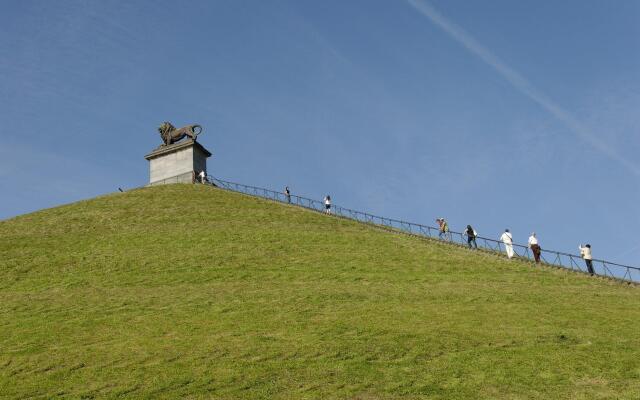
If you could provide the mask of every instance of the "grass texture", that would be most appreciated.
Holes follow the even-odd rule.
[[[528,264],[399,234],[293,207],[198,185],[168,185],[105,196],[0,222],[0,398],[382,399],[640,399],[640,293],[637,287],[549,268],[535,268]]]

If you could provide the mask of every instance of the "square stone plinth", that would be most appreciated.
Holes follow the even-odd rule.
[[[207,172],[206,160],[212,154],[196,141],[190,140],[166,146],[161,146],[144,157],[149,161],[150,173],[149,184],[172,183],[192,183],[192,173],[198,174],[201,170]]]

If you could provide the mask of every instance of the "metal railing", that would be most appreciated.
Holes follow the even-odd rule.
[[[460,232],[450,231],[442,236],[439,228],[421,224],[383,217],[355,210],[332,204],[330,208],[330,214],[381,227],[398,232],[441,241],[447,243],[470,248],[466,235]],[[284,193],[272,190],[223,180],[207,175],[207,182],[220,188],[297,206],[320,212],[326,212],[324,202],[292,194],[288,196]],[[640,268],[597,259],[592,260],[595,275],[601,276],[632,283],[640,283]],[[585,263],[581,256],[557,251],[541,249],[541,263],[550,266],[559,267],[572,270],[577,272],[588,273]],[[478,250],[489,252],[497,255],[505,252],[505,245],[499,240],[477,236],[476,241]],[[514,258],[534,262],[534,255],[528,246],[513,243]]]

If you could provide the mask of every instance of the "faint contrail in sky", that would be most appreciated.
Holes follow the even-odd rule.
[[[620,253],[615,257],[617,258],[621,257],[632,253],[637,250],[640,249],[640,243],[628,249],[627,250]]]
[[[640,176],[640,167],[628,160],[592,133],[579,121],[550,98],[532,85],[527,79],[503,62],[495,55],[461,28],[447,19],[434,8],[431,4],[424,0],[407,0],[409,4],[462,45],[470,52],[478,57],[493,68],[516,89],[561,121],[580,138],[599,151],[623,165],[633,173]]]

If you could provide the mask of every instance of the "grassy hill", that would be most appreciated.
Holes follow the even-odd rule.
[[[419,398],[448,399],[640,399],[640,293],[637,287],[514,261],[402,235],[292,207],[197,185],[170,185],[101,197],[0,222],[0,398],[230,398],[319,399],[342,398],[367,399]]]

